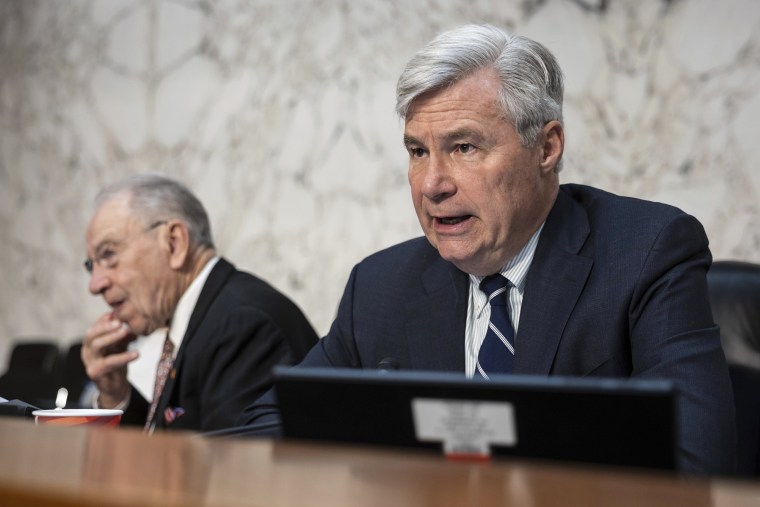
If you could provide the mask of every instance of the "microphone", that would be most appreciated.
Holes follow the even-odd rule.
[[[0,416],[34,417],[32,411],[41,410],[37,407],[29,404],[17,399],[10,400],[6,400],[0,396]]]
[[[387,357],[379,361],[376,368],[382,372],[394,371],[399,369],[399,365],[398,360],[392,357]]]

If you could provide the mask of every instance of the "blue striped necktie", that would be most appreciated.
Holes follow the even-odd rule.
[[[480,290],[487,295],[491,309],[489,326],[479,351],[475,375],[488,379],[489,375],[511,373],[513,368],[515,336],[509,316],[509,310],[507,304],[508,294],[511,284],[507,279],[500,274],[496,274],[485,277],[480,284]]]

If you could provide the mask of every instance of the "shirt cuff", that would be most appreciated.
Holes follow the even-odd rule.
[[[125,411],[131,400],[131,388],[127,394],[126,398],[124,399],[113,408],[115,410],[120,410]],[[99,406],[98,400],[100,393],[98,390],[95,390],[93,394],[92,401],[92,408],[96,409],[102,408]]]

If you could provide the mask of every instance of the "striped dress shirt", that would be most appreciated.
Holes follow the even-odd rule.
[[[487,296],[478,287],[484,276],[469,275],[470,283],[465,342],[465,370],[468,378],[473,377],[476,367],[480,347],[485,337],[490,319],[490,307]],[[542,224],[521,251],[504,266],[499,272],[511,282],[513,286],[509,289],[508,302],[510,318],[515,334],[515,349],[519,348],[519,335],[518,331],[521,306],[524,292],[526,277],[533,259],[540,234],[543,228]]]

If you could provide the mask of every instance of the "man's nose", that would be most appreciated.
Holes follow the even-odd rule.
[[[428,163],[424,170],[423,180],[421,190],[424,196],[433,201],[438,202],[447,198],[456,193],[456,185],[453,176],[452,162],[444,156],[431,154],[428,160]]]
[[[100,267],[97,263],[93,263],[92,271],[90,275],[89,286],[89,291],[94,295],[101,294],[110,284],[110,278],[107,272],[108,270]]]

